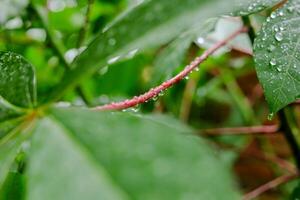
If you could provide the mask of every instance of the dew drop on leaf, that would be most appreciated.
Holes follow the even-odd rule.
[[[276,59],[272,58],[274,59],[271,59],[270,64],[271,66],[275,66],[277,64]]]
[[[270,113],[268,116],[268,120],[270,120],[271,121],[274,117],[274,113]]]
[[[280,42],[281,41],[283,40],[283,36],[281,32],[279,32],[275,34],[275,39]]]

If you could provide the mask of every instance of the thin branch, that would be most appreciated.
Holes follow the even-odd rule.
[[[288,106],[282,110],[279,111],[279,115],[278,115],[281,122],[281,125],[280,130],[283,132],[286,139],[289,144],[289,145],[294,157],[298,171],[300,171],[300,148],[299,144],[300,144],[298,139],[299,131],[297,123],[293,112],[293,108]]]
[[[257,197],[265,192],[275,188],[294,179],[298,177],[298,174],[294,174],[290,175],[284,175],[277,178],[265,184],[250,192],[245,195],[244,194],[243,200],[249,200],[253,199]]]
[[[225,128],[207,129],[201,130],[200,129],[199,134],[202,134],[210,136],[214,136],[233,135],[241,135],[264,134],[262,135],[269,134],[273,134],[277,132],[278,132],[279,128],[278,125],[266,125],[264,126],[257,126],[243,127]]]
[[[113,103],[93,108],[93,110],[97,111],[112,110],[121,110],[136,106],[158,96],[161,93],[174,85],[179,82],[186,77],[211,55],[215,52],[220,48],[227,44],[228,42],[240,34],[246,32],[247,28],[243,27],[242,28],[236,31],[227,38],[217,43],[212,47],[206,51],[201,56],[194,59],[190,64],[185,67],[186,68],[174,77],[166,81],[160,85],[141,95],[121,102]]]
[[[88,2],[87,9],[86,11],[84,24],[80,30],[79,33],[77,44],[77,48],[80,48],[82,45],[85,39],[85,38],[88,28],[90,20],[91,11],[92,7],[92,5],[94,2],[94,0],[87,0]]]
[[[66,70],[69,70],[71,67],[69,63],[67,61],[64,56],[64,47],[62,43],[56,38],[53,32],[50,28],[45,18],[41,12],[36,6],[31,3],[29,6],[35,13],[40,22],[45,30],[47,35],[48,40],[55,54],[56,54]],[[79,86],[75,88],[75,89],[77,93],[85,103],[85,104],[89,105],[89,101],[85,94],[83,90],[80,86]]]

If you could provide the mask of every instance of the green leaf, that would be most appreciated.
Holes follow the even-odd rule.
[[[282,1],[280,0],[254,0],[250,1],[241,3],[237,3],[238,7],[234,13],[233,11],[233,15],[238,16],[243,16],[258,12],[268,8],[274,6]]]
[[[0,96],[6,101],[15,106],[26,108],[30,108],[34,106],[36,99],[35,82],[34,71],[32,65],[27,62],[24,58],[17,54],[10,52],[0,52]]]
[[[146,0],[137,6],[124,13],[101,33],[95,39],[84,52],[79,55],[72,65],[72,70],[68,71],[63,79],[63,83],[54,89],[53,99],[57,99],[61,97],[65,90],[76,85],[84,77],[112,63],[123,59],[129,56],[130,57],[138,51],[142,51],[146,48],[153,48],[168,42],[183,32],[196,25],[202,24],[208,19],[212,17],[216,17],[222,14],[227,14],[237,9],[233,5],[239,2],[243,5],[249,5],[249,0],[203,0],[199,1],[191,0],[185,0],[183,3],[182,0]]]
[[[283,7],[272,13],[263,26],[262,29],[256,39],[254,46],[256,69],[259,79],[264,89],[266,99],[269,105],[270,112],[274,113],[297,99],[300,94],[300,57],[299,48],[300,38],[299,40],[300,32],[298,27],[300,20],[300,15],[299,0],[295,0],[289,2]]]
[[[28,169],[28,199],[32,200],[49,199],[67,200],[86,199],[141,199],[145,200],[162,199],[166,200],[187,199],[226,199],[230,200],[239,199],[239,193],[234,189],[230,173],[226,165],[218,160],[207,143],[200,138],[190,135],[191,130],[180,124],[176,120],[161,116],[138,116],[125,113],[109,113],[95,112],[83,109],[54,109],[53,113],[55,117],[42,120],[36,131],[32,144],[32,149]]]
[[[16,118],[24,114],[25,112],[24,110],[17,107],[11,104],[5,100],[0,96],[0,124],[1,126],[1,122],[12,119]],[[1,132],[1,127],[0,130]]]
[[[109,177],[103,168],[95,163],[94,159],[80,143],[74,138],[66,127],[52,119],[44,119],[39,125],[36,130],[35,136],[32,143],[28,175],[29,179],[28,184],[28,199],[32,200],[49,199],[65,200],[100,199],[112,199],[110,200],[126,199],[126,197],[118,187],[114,186],[113,180]],[[44,170],[48,167],[52,168],[49,170]]]
[[[0,141],[0,153],[1,151],[0,158],[0,189],[9,172],[9,170],[22,144],[26,137],[27,133],[26,131],[22,132],[22,135],[20,129],[23,127],[19,126],[18,126],[9,133],[11,135],[9,135],[1,140]]]
[[[17,117],[19,118],[14,118],[9,120],[3,121],[5,122],[0,123],[0,140],[9,133],[23,121],[25,119],[22,117]],[[1,110],[0,112],[1,114]]]
[[[11,172],[10,172],[2,188],[1,190],[0,188],[0,200],[21,200],[25,199],[25,195],[24,197],[25,191],[25,180],[24,176],[19,173]]]

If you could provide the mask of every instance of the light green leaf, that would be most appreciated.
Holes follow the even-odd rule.
[[[289,1],[284,7],[272,13],[270,17],[267,20],[255,41],[254,45],[256,69],[259,79],[264,89],[266,99],[269,105],[270,112],[274,113],[299,98],[300,92],[300,55],[299,51],[300,49],[299,45],[300,41],[300,31],[298,27],[300,20],[300,0]]]
[[[161,116],[138,116],[125,113],[109,113],[95,112],[83,109],[56,109],[52,111],[56,119],[47,119],[42,121],[37,129],[33,140],[31,156],[29,163],[29,174],[28,199],[32,200],[49,199],[61,199],[66,200],[87,199],[125,199],[126,195],[130,199],[141,199],[145,200],[162,199],[166,200],[187,199],[191,200],[202,199],[226,199],[230,200],[239,199],[239,194],[234,188],[231,176],[226,165],[218,160],[207,143],[198,137],[190,135],[191,130],[180,124],[176,120]],[[44,171],[49,166],[50,170]]]
[[[96,163],[94,159],[80,143],[73,136],[66,127],[52,119],[44,119],[39,125],[36,130],[34,139],[33,139],[28,172],[29,181],[28,184],[28,199],[33,200],[38,200],[42,199],[47,200],[80,200],[84,199],[88,200],[99,199],[115,200],[122,199],[127,199],[126,197],[120,189],[114,185],[113,181],[102,167]],[[48,167],[51,167],[47,170],[44,170]]]
[[[77,57],[72,66],[72,70],[68,71],[65,76],[62,83],[55,89],[52,98],[56,99],[61,97],[66,89],[73,87],[84,77],[112,63],[116,62],[125,58],[130,57],[138,51],[142,51],[146,48],[153,48],[166,43],[187,30],[196,25],[202,24],[208,19],[212,17],[216,17],[223,14],[227,14],[238,9],[234,6],[238,1],[242,5],[248,5],[250,1],[246,0],[185,0],[184,2],[181,0],[146,0],[140,4],[132,8],[128,11],[124,13],[100,34],[95,39],[82,54]]]

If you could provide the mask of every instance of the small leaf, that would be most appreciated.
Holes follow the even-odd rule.
[[[29,108],[34,106],[36,98],[35,83],[34,71],[32,65],[27,62],[24,58],[17,54],[10,52],[0,52],[0,96],[8,102],[13,105],[25,108]]]
[[[28,167],[29,172],[28,199],[32,200],[49,199],[65,200],[88,199],[141,199],[145,200],[162,199],[166,200],[187,199],[191,200],[202,199],[226,199],[230,200],[239,199],[239,194],[234,188],[228,168],[214,156],[213,152],[206,142],[197,137],[190,135],[191,130],[173,119],[161,116],[137,116],[125,113],[110,113],[94,112],[83,109],[54,109],[53,113],[55,118],[42,120],[36,131],[32,145],[31,156]],[[52,166],[50,170],[45,170],[48,166]]]
[[[24,140],[26,136],[25,132],[21,134],[20,131],[20,126],[14,129],[9,133],[10,135],[9,139],[3,138],[0,142],[0,153],[1,151],[0,158],[0,189],[9,172],[9,170]]]
[[[300,0],[293,0],[295,1],[290,1],[283,7],[272,13],[270,17],[267,20],[255,41],[254,47],[256,70],[260,81],[264,89],[266,99],[269,105],[270,112],[274,113],[290,103],[291,103],[298,99],[300,92],[300,50],[299,46],[300,40],[299,38],[300,34],[299,26],[300,18]]]

